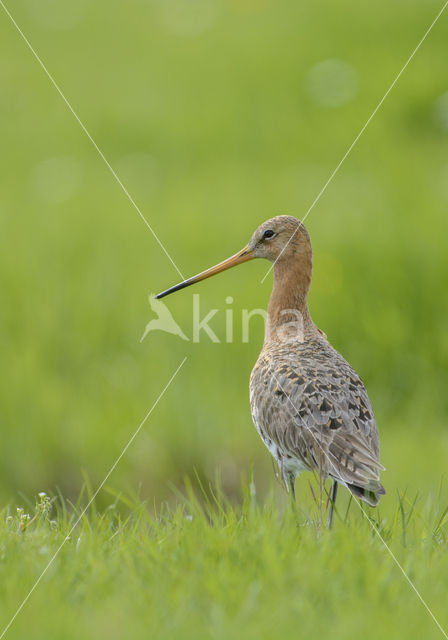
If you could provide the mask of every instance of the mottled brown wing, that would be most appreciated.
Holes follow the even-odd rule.
[[[287,345],[275,344],[261,354],[251,378],[251,390],[254,418],[259,423],[257,427],[264,440],[269,439],[278,447],[283,457],[298,457],[307,467],[317,469],[343,483],[375,492],[385,492],[379,481],[379,471],[383,468],[379,461],[379,443],[378,432],[371,405],[362,381],[353,369],[331,345],[323,338],[312,341]]]

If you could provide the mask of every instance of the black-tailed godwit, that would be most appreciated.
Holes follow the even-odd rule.
[[[379,440],[377,427],[370,402],[364,385],[356,372],[331,345],[324,334],[312,321],[307,302],[312,272],[312,250],[309,235],[302,222],[292,216],[278,216],[265,222],[257,229],[244,249],[221,263],[159,294],[157,299],[254,258],[263,258],[273,262],[274,282],[269,304],[264,344],[250,377],[250,398],[253,420],[263,441],[279,465],[286,486],[293,496],[296,477],[302,470],[311,470],[319,474],[320,479],[331,478],[333,482],[329,520],[331,524],[338,483],[345,485],[353,495],[372,506],[376,506],[385,490],[380,482]]]

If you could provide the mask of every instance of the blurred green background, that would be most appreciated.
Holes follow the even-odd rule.
[[[158,331],[139,342],[146,324],[153,318],[147,296],[177,282],[180,278],[5,14],[0,9],[0,142],[1,427],[0,497],[3,504],[58,487],[69,499],[78,497],[85,472],[94,486],[100,482],[185,355],[189,359],[112,475],[109,484],[155,502],[175,496],[171,486],[181,484],[186,473],[212,479],[219,473],[228,496],[236,496],[252,462],[260,495],[275,484],[271,461],[251,422],[247,380],[263,340],[262,321],[253,318],[249,343],[241,343],[241,309],[266,308],[272,280],[260,284],[268,263],[255,261],[166,300],[183,332],[192,337],[192,294],[200,292],[201,313],[220,309],[210,324],[222,341],[213,344],[204,333],[198,345]],[[377,2],[375,7],[351,0],[306,2],[258,0],[148,0],[80,2],[18,0],[8,7],[185,276],[191,275],[238,251],[261,221],[283,212],[302,217],[441,7],[438,1]],[[438,488],[448,460],[447,330],[448,80],[446,62],[448,15],[442,17],[306,221],[316,256],[310,305],[313,319],[365,380],[381,432],[386,506],[396,489],[427,493]],[[225,308],[234,309],[235,342],[225,342]]]

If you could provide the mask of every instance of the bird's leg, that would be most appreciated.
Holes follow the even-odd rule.
[[[297,523],[298,523],[298,514],[297,505],[295,497],[295,482],[296,478],[295,474],[290,472],[285,472],[284,477],[285,481],[288,491],[290,502],[292,512]]]
[[[330,501],[330,506],[328,520],[328,526],[331,530],[332,526],[333,512],[336,500],[337,495],[338,483],[336,480],[333,480],[333,484]]]
[[[294,505],[295,503],[295,475],[292,473],[288,473],[287,476],[287,481],[288,491],[290,495],[291,501]]]

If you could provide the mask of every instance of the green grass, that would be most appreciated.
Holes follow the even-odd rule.
[[[274,638],[283,637],[349,639],[388,637],[414,639],[443,637],[367,520],[373,522],[442,625],[447,625],[446,596],[448,585],[448,516],[440,510],[440,494],[410,501],[406,496],[391,499],[395,506],[387,516],[370,509],[364,514],[352,503],[347,513],[345,502],[332,531],[319,527],[312,501],[308,501],[309,512],[280,507],[272,495],[259,504],[253,490],[245,490],[241,506],[231,505],[218,490],[209,490],[198,499],[189,484],[185,496],[174,509],[165,506],[157,513],[136,499],[118,495],[109,499],[109,507],[100,513],[92,506],[73,531],[83,500],[74,509],[57,498],[48,513],[46,504],[39,500],[35,520],[27,523],[22,514],[1,517],[1,570],[4,578],[1,583],[1,626],[7,621],[64,539],[69,538],[8,632],[8,638],[169,638]]]

